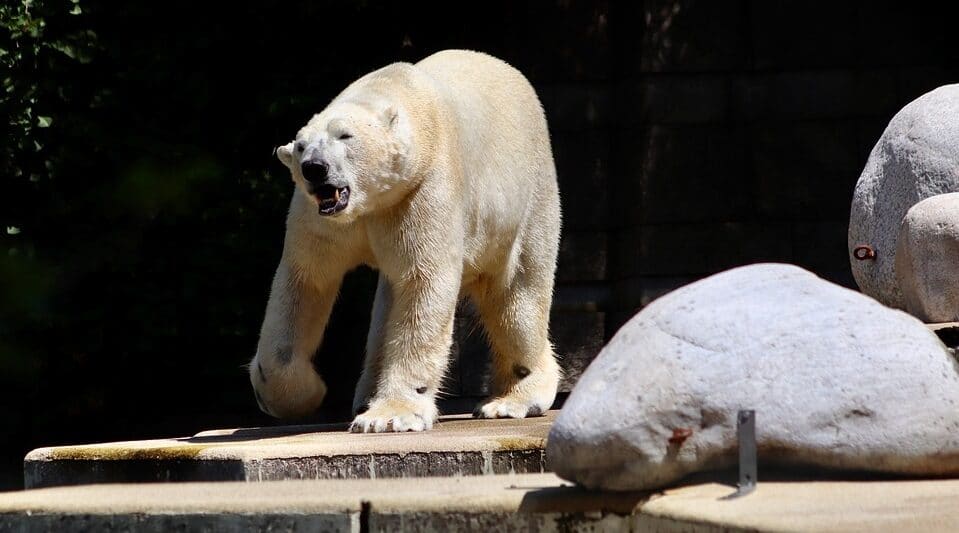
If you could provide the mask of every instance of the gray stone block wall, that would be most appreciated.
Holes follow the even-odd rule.
[[[869,151],[895,111],[916,96],[959,75],[959,55],[945,49],[930,57],[929,24],[946,24],[896,5],[866,2],[723,2],[659,0],[640,3],[595,3],[593,11],[570,5],[569,10],[581,20],[583,30],[569,37],[581,45],[561,50],[562,60],[529,75],[540,93],[549,118],[564,210],[564,228],[551,333],[567,371],[562,390],[567,390],[598,350],[633,313],[657,297],[688,282],[731,267],[762,261],[793,262],[843,285],[854,286],[848,267],[845,235],[852,190]],[[898,21],[912,21],[924,27],[904,37]],[[461,368],[462,378],[470,382],[475,365]],[[465,386],[464,390],[479,391],[483,387]]]
[[[537,10],[537,19],[554,30],[531,46],[497,52],[525,72],[539,91],[549,121],[560,186],[564,219],[551,335],[567,372],[561,390],[569,390],[579,373],[623,323],[648,302],[684,284],[731,267],[762,261],[793,262],[841,285],[854,286],[848,264],[845,238],[852,192],[869,152],[893,114],[906,102],[940,84],[959,81],[959,48],[943,45],[951,17],[893,2],[759,1],[649,0],[641,2],[564,2]],[[485,395],[486,347],[479,324],[465,316],[458,324],[455,354],[462,353],[451,372],[450,391],[466,396]]]

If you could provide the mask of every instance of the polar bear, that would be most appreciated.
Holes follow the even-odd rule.
[[[299,417],[313,412],[323,401],[327,386],[311,364],[325,330],[344,273],[366,263],[379,271],[363,370],[354,396],[353,432],[418,431],[431,428],[438,414],[435,402],[447,366],[457,301],[468,296],[477,308],[492,349],[491,395],[473,414],[482,418],[536,416],[552,406],[561,374],[547,333],[561,221],[559,194],[546,120],[538,97],[523,75],[505,62],[478,52],[450,50],[437,53],[415,64],[396,63],[370,73],[350,85],[298,132],[294,141],[277,149],[277,157],[289,168],[296,186],[288,215],[284,249],[273,283],[256,353],[248,370],[260,409],[276,417]]]

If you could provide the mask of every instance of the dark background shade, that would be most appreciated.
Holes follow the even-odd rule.
[[[275,423],[257,411],[243,366],[251,357],[281,242],[292,182],[271,153],[351,80],[395,60],[415,61],[444,48],[472,48],[498,56],[524,71],[540,93],[551,128],[565,218],[552,331],[559,353],[573,378],[626,319],[650,300],[677,286],[730,267],[760,261],[794,262],[843,285],[852,285],[845,239],[852,190],[873,144],[898,108],[930,89],[959,79],[959,51],[954,38],[956,9],[938,3],[729,0],[477,2],[116,2],[37,2],[28,14],[18,6],[0,8],[5,137],[0,218],[0,487],[19,487],[21,455],[36,446],[188,434],[212,427]],[[344,420],[358,371],[375,277],[366,269],[349,276],[318,362],[331,388],[329,403],[313,420]],[[483,395],[482,343],[464,308],[448,383],[451,394],[471,398]]]

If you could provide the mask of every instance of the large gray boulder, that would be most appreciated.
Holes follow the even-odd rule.
[[[862,291],[889,306],[904,308],[902,294],[895,275],[895,254],[900,225],[908,209],[921,200],[935,195],[959,191],[959,84],[940,87],[911,102],[895,115],[873,149],[856,186],[851,209],[848,236],[850,260],[854,276]],[[875,252],[875,259],[857,260],[853,255],[854,248],[868,244]]]
[[[760,463],[931,475],[959,474],[959,375],[956,362],[938,338],[913,316],[886,307],[859,293],[831,284],[796,266],[761,264],[734,269],[688,285],[653,302],[625,324],[582,375],[552,427],[547,442],[547,462],[558,475],[595,489],[642,490],[668,485],[691,473],[736,464],[736,414],[739,409],[755,409]]]
[[[959,193],[949,193],[928,198],[919,202],[907,211],[901,226],[897,244],[895,268],[898,285],[902,292],[905,309],[925,322],[949,322],[959,320]]]

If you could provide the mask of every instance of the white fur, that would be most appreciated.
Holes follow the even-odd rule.
[[[300,130],[293,142],[277,149],[277,157],[288,166],[297,185],[289,213],[283,255],[273,284],[256,356],[250,366],[251,380],[265,411],[277,417],[308,415],[321,404],[326,387],[309,363],[320,344],[343,274],[362,263],[380,269],[379,284],[373,308],[364,370],[355,394],[354,411],[361,411],[351,426],[355,432],[429,430],[437,415],[435,397],[446,369],[456,304],[461,296],[471,297],[480,313],[494,353],[492,380],[494,396],[478,408],[477,416],[519,418],[548,409],[554,399],[560,373],[547,335],[560,226],[559,198],[546,121],[539,101],[526,79],[506,63],[481,53],[451,50],[437,53],[414,65],[397,63],[366,75],[348,87]],[[299,163],[309,156],[329,160],[329,181],[351,189],[349,207],[333,216],[320,216],[316,201],[308,194]]]

